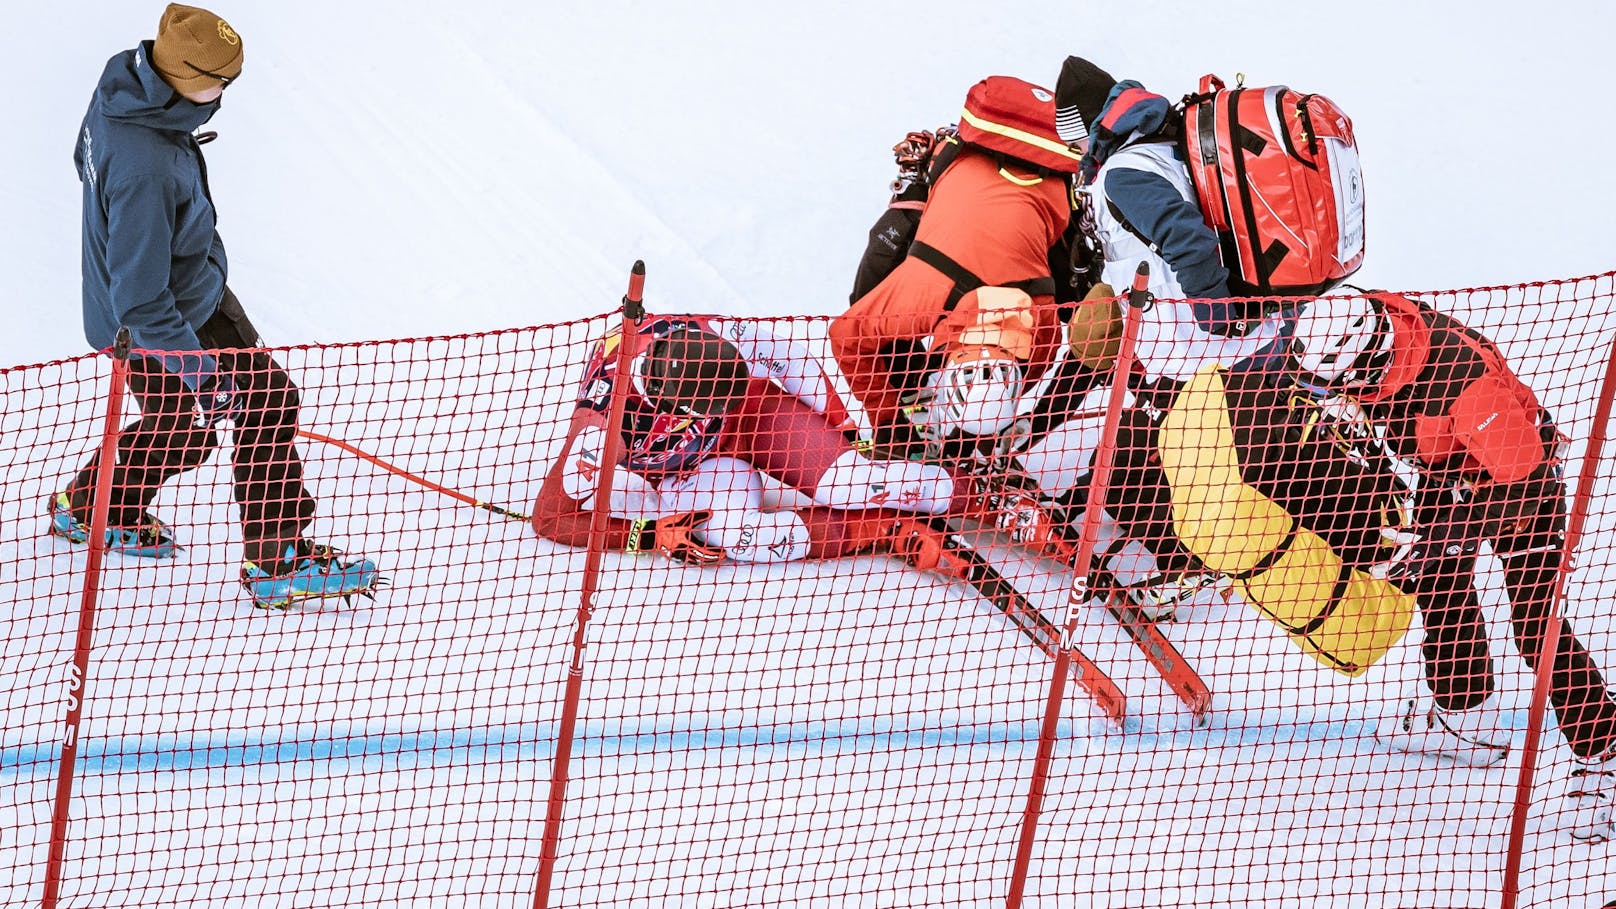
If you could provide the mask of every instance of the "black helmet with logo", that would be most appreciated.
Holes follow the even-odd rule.
[[[749,376],[745,361],[734,345],[712,333],[686,326],[652,342],[646,352],[642,369],[643,387],[646,395],[661,411],[698,416],[718,416],[730,410],[744,395]]]

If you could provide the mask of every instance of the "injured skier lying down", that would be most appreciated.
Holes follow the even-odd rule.
[[[753,321],[703,317],[654,317],[643,322],[628,354],[628,376],[617,375],[621,335],[614,331],[594,346],[566,440],[544,481],[534,509],[533,526],[541,536],[566,545],[586,545],[610,431],[618,437],[604,545],[629,552],[658,552],[692,563],[786,561],[880,551],[896,553],[921,568],[939,568],[943,533],[916,518],[929,515],[973,515],[983,506],[969,479],[939,465],[870,457],[849,439],[852,420],[821,365],[802,344],[770,334]],[[807,498],[802,507],[767,508],[765,477]],[[626,378],[621,425],[608,426],[613,388]]]

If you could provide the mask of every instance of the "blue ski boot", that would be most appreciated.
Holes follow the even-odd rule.
[[[263,609],[285,609],[298,600],[339,597],[349,600],[356,594],[373,599],[377,588],[384,583],[374,562],[368,559],[342,560],[339,551],[323,545],[300,541],[288,546],[281,560],[265,565],[245,561],[241,575],[243,587],[252,595],[255,607]]]
[[[105,532],[107,550],[125,556],[156,559],[172,558],[179,548],[169,528],[158,520],[143,512],[142,522],[136,527],[108,527]],[[73,514],[69,497],[66,493],[57,493],[50,502],[50,534],[76,544],[86,544],[90,537],[91,528],[88,524],[80,521]]]

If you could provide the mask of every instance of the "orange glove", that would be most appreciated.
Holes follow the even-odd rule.
[[[888,534],[888,545],[892,554],[920,570],[933,571],[951,578],[968,579],[971,569],[970,563],[954,554],[950,548],[945,534],[916,519],[901,519],[894,524]]]
[[[725,551],[721,548],[697,541],[693,536],[698,527],[711,517],[711,511],[701,510],[651,519],[644,518],[634,520],[630,528],[626,551],[631,553],[656,551],[665,553],[671,558],[693,564],[703,565],[716,563],[724,559]]]

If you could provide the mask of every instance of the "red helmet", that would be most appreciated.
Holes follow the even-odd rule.
[[[698,416],[718,416],[730,410],[744,396],[750,372],[735,345],[711,333],[687,325],[652,341],[644,356],[641,375],[645,395],[660,411]]]

